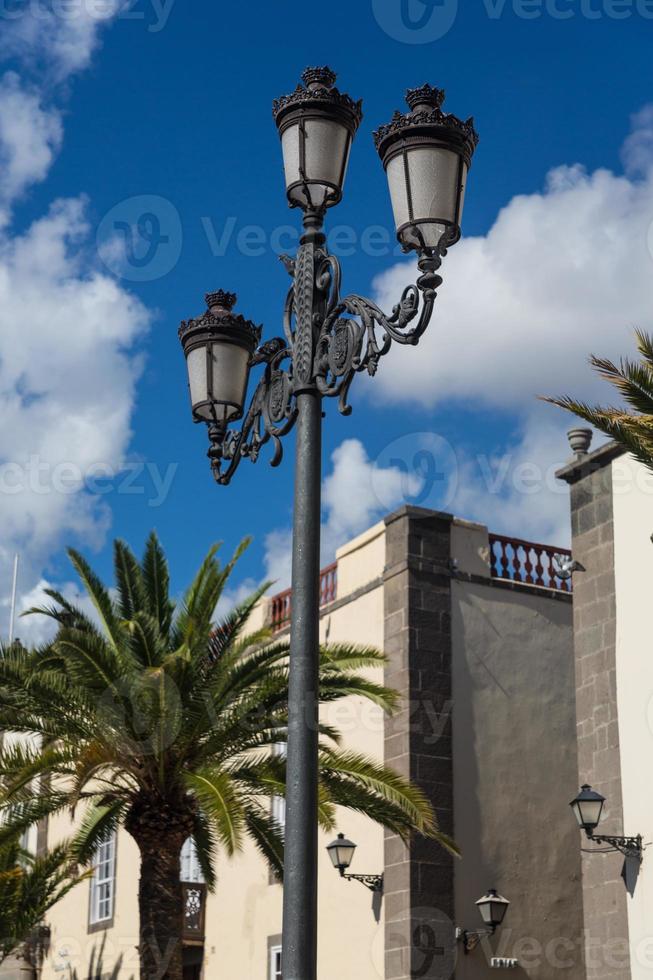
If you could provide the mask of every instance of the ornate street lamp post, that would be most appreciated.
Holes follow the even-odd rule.
[[[341,270],[337,258],[329,254],[322,229],[326,210],[341,200],[351,144],[362,118],[361,104],[335,89],[336,76],[329,68],[309,68],[294,93],[274,101],[273,113],[281,138],[288,203],[303,210],[304,232],[296,258],[281,256],[292,280],[285,307],[284,336],[260,343],[261,329],[233,311],[237,297],[221,290],[207,295],[207,310],[201,317],[182,323],[179,332],[186,359],[194,421],[208,423],[211,468],[217,483],[228,484],[244,457],[256,462],[263,444],[273,444],[272,466],[281,462],[283,437],[296,425],[296,443],[284,876],[283,971],[285,980],[314,980],[316,973],[317,887],[318,683],[319,563],[322,399],[337,396],[341,413],[349,414],[348,391],[356,373],[375,374],[380,359],[395,343],[416,345],[429,323],[441,278],[437,273],[448,247],[458,241],[467,174],[478,139],[471,119],[464,122],[442,110],[444,93],[427,85],[408,92],[409,113],[398,113],[375,133],[376,145],[387,173],[398,238],[406,252],[417,251],[420,274],[415,284],[407,287],[391,314],[385,314],[373,301],[354,294],[340,296]],[[246,410],[245,399],[250,370],[259,366],[263,371]]]

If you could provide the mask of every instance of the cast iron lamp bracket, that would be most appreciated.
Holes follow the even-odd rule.
[[[489,929],[481,929],[474,931],[470,931],[461,929],[457,930],[457,937],[462,942],[465,955],[475,950],[482,940],[482,939],[495,935],[496,929],[487,928]]]
[[[306,231],[295,259],[280,257],[294,280],[286,299],[284,318],[284,337],[272,338],[256,348],[249,360],[250,368],[265,367],[238,429],[220,420],[210,422],[208,428],[210,446],[208,454],[215,479],[221,485],[229,484],[243,458],[257,462],[262,447],[270,441],[272,445],[271,466],[278,466],[283,456],[282,438],[293,429],[297,416],[295,397],[301,391],[317,389],[321,397],[339,398],[339,412],[349,416],[348,392],[357,373],[375,375],[381,358],[390,351],[392,344],[416,345],[430,323],[438,288],[443,280],[436,272],[448,250],[443,243],[437,255],[422,256],[418,261],[419,275],[415,284],[407,286],[391,313],[387,314],[370,299],[354,294],[340,297],[341,267],[337,258],[328,252],[321,229],[322,216],[310,211],[305,218]]]
[[[341,872],[341,877],[347,880],[360,882],[373,892],[378,893],[383,892],[384,877],[383,874],[357,874]]]
[[[598,835],[588,832],[587,836],[589,840],[598,845],[607,845],[613,850],[620,853],[626,857],[634,857],[641,861],[643,857],[643,840],[641,834],[633,837],[606,835]]]

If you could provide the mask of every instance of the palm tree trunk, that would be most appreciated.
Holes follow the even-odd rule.
[[[182,953],[183,893],[180,878],[180,853],[183,841],[172,840],[164,833],[158,836],[139,837],[138,842],[141,858],[141,868],[139,886],[140,941],[139,948],[141,980],[182,980]]]
[[[182,932],[183,928],[183,891],[180,876],[180,857],[183,844],[193,830],[193,813],[185,800],[172,800],[143,793],[133,803],[125,821],[125,827],[139,847],[141,862],[139,886],[139,905],[140,933],[139,938],[140,980],[182,980],[183,966]]]

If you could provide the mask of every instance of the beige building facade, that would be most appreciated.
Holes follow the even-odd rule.
[[[585,569],[574,576],[574,620],[577,700],[579,783],[589,783],[606,798],[603,820],[596,833],[643,837],[644,847],[642,863],[616,852],[592,853],[600,849],[585,840],[582,861],[584,925],[588,980],[649,980],[653,975],[653,867],[648,847],[653,839],[653,791],[649,777],[650,759],[653,753],[653,674],[649,622],[653,576],[653,474],[610,442],[590,454],[583,454],[557,474],[570,485],[573,554]]]
[[[330,863],[325,835],[320,850],[319,977],[343,980],[477,979],[506,967],[534,980],[584,979],[581,857],[578,834],[566,805],[577,789],[576,720],[571,594],[551,569],[553,549],[490,535],[487,528],[440,513],[405,506],[339,550],[336,564],[323,572],[321,639],[375,645],[388,654],[385,681],[402,692],[402,708],[392,719],[354,698],[331,707],[326,717],[341,730],[346,745],[384,760],[420,785],[434,803],[442,829],[455,838],[463,856],[456,860],[435,843],[417,838],[409,848],[362,816],[341,811],[338,829],[358,844],[352,872],[384,875],[383,892],[376,895],[357,882],[342,881]],[[281,980],[281,889],[252,845],[234,859],[220,861],[216,894],[206,895],[188,850],[182,862],[188,906],[185,952],[186,976],[218,980]],[[95,877],[72,892],[49,914],[50,948],[41,970],[43,980],[72,976],[137,977],[139,859],[135,843],[122,832],[99,853]],[[483,926],[474,902],[492,886],[512,902],[501,930],[466,954],[461,934]],[[291,597],[284,594],[263,601],[256,614],[279,631],[286,629]],[[47,827],[51,842],[70,830],[62,818]]]

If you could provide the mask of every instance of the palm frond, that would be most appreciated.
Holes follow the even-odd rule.
[[[206,767],[195,772],[185,774],[185,786],[196,796],[205,814],[211,819],[217,838],[225,849],[228,855],[232,856],[241,849],[245,822],[241,801],[233,781],[229,774],[217,768]]]
[[[152,531],[147,540],[146,547],[142,563],[142,572],[147,608],[148,612],[158,624],[161,635],[167,637],[169,633],[174,611],[174,605],[169,596],[169,570],[165,555],[158,539],[156,532]]]
[[[13,839],[0,848],[0,964],[28,938],[32,931],[52,907],[87,876],[75,873],[71,868],[69,850],[64,841],[45,855],[25,861],[21,857],[17,840]]]
[[[270,813],[264,811],[262,807],[253,802],[249,802],[244,806],[246,827],[250,836],[274,873],[279,880],[283,879],[284,838],[282,829],[273,819]]]
[[[637,345],[641,358],[639,362],[624,358],[617,364],[607,358],[592,356],[590,362],[600,377],[608,382],[626,402],[626,408],[611,406],[591,405],[568,396],[541,396],[542,400],[569,411],[609,437],[649,469],[653,469],[653,337],[640,330],[636,330]]]
[[[109,592],[81,554],[74,549],[68,548],[68,556],[85,588],[95,608],[106,634],[107,638],[116,649],[120,646],[122,639],[122,632],[119,620],[113,605]]]
[[[82,820],[79,828],[71,842],[70,848],[73,859],[83,866],[88,865],[95,857],[99,846],[107,840],[124,819],[128,808],[128,803],[124,800],[119,799],[103,805],[99,804],[92,805],[87,811]]]
[[[209,890],[214,890],[217,880],[215,869],[215,862],[218,845],[214,831],[212,819],[204,813],[200,806],[194,815],[193,839],[197,857],[204,880]]]
[[[146,604],[146,594],[141,567],[129,546],[123,541],[117,538],[114,542],[114,572],[116,581],[117,605],[120,616],[126,620],[130,620],[136,611],[144,609]]]

